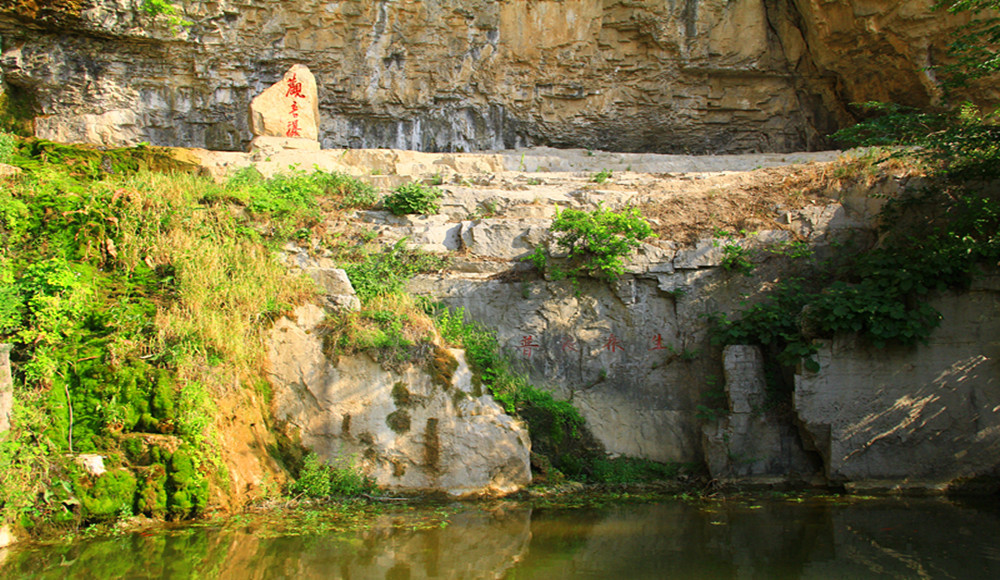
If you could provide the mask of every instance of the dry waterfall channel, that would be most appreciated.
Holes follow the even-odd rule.
[[[936,487],[989,470],[996,413],[980,401],[995,400],[1000,289],[995,277],[981,280],[965,295],[944,295],[935,299],[945,321],[926,346],[878,350],[841,338],[821,348],[822,371],[795,374],[794,408],[767,412],[763,360],[757,347],[718,347],[710,342],[707,314],[736,312],[761,297],[782,276],[794,271],[793,259],[755,250],[805,242],[816,256],[830,255],[848,241],[871,243],[880,202],[872,193],[895,194],[907,185],[907,177],[889,175],[844,182],[831,177],[845,164],[835,152],[697,157],[538,149],[486,154],[434,154],[393,150],[284,151],[256,157],[259,170],[270,174],[292,165],[361,174],[386,187],[413,180],[439,181],[445,194],[439,215],[398,217],[383,211],[360,211],[348,218],[375,233],[383,244],[404,243],[450,257],[446,269],[412,279],[410,292],[444,304],[495,330],[504,349],[535,381],[576,405],[606,452],[664,462],[706,462],[713,478],[745,481],[844,484],[857,488]],[[271,349],[277,418],[292,427],[307,446],[330,458],[348,451],[362,457],[362,466],[388,488],[442,489],[457,494],[510,491],[531,481],[526,431],[481,393],[461,399],[447,395],[417,369],[386,371],[363,356],[334,365],[325,358],[314,329],[323,315],[308,306],[276,325]],[[578,286],[541,276],[522,260],[537,246],[554,243],[548,226],[558,208],[592,209],[601,205],[615,210],[640,206],[659,234],[632,256],[624,276],[614,283],[584,278]],[[330,305],[350,305],[353,290],[322,249],[289,244],[283,256],[289,266],[311,275],[323,287]],[[400,409],[392,388],[402,383],[420,404],[409,410],[409,429],[399,434],[386,418]],[[722,267],[727,246],[735,245],[758,257],[754,272],[747,276]],[[246,154],[206,153],[202,164],[219,173],[254,161]],[[700,406],[711,392],[723,398],[719,417],[706,417]],[[460,362],[454,388],[472,393],[461,351],[453,353]],[[596,183],[595,174],[606,169],[611,179]],[[945,427],[952,432],[947,443],[939,437]],[[956,440],[965,452],[953,453]]]

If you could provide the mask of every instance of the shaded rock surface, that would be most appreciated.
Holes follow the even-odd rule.
[[[880,97],[915,106],[934,101],[940,90],[925,66],[939,62],[959,18],[929,11],[932,0],[886,3],[804,0],[571,0],[406,0],[282,1],[274,0],[191,0],[183,3],[183,15],[192,25],[178,28],[143,11],[136,0],[87,0],[80,2],[17,2],[0,4],[0,33],[5,41],[0,66],[7,84],[38,95],[37,135],[62,141],[88,141],[107,145],[136,142],[245,151],[253,133],[245,114],[250,101],[296,63],[307,63],[316,75],[319,95],[319,138],[324,147],[389,147],[430,151],[496,150],[534,144],[614,150],[673,152],[787,151],[821,146],[826,135],[852,119],[846,104]]]
[[[795,379],[794,408],[809,442],[823,457],[828,476],[831,481],[848,482],[855,488],[936,488],[964,478],[1000,474],[1000,278],[994,276],[980,280],[965,294],[946,293],[930,303],[943,315],[941,326],[930,335],[927,345],[875,349],[845,337],[826,343],[816,357],[821,367],[818,373],[801,372]]]
[[[335,366],[324,355],[318,327],[324,316],[323,310],[313,305],[296,309],[297,323],[284,317],[274,325],[270,347],[275,415],[288,433],[329,462],[353,456],[362,470],[380,485],[392,489],[442,490],[454,495],[514,492],[530,482],[530,438],[520,422],[505,414],[499,405],[472,385],[472,377],[461,350],[433,356],[454,356],[456,369],[451,377],[434,379],[424,368],[410,365],[399,371],[388,371],[365,355],[341,356]]]
[[[736,479],[766,482],[794,480],[812,481],[821,465],[821,461],[814,461],[804,449],[796,427],[789,417],[781,417],[773,409],[769,409],[763,356],[758,346],[731,345],[724,348],[723,359],[726,409],[722,410],[703,427],[705,459],[711,476],[718,480]]]

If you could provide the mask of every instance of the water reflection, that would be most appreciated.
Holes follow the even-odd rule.
[[[345,578],[417,579],[422,578],[916,578],[1000,578],[1000,516],[996,502],[972,505],[933,499],[830,500],[818,499],[800,500],[690,502],[676,501],[570,510],[509,507],[488,511],[472,505],[436,519],[420,512],[377,515],[356,532],[331,534],[314,527],[273,529],[260,523],[237,527],[187,527],[51,547],[20,547],[0,556],[0,578]]]

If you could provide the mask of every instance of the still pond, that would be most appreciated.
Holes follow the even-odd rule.
[[[162,526],[101,537],[79,536],[72,541],[21,545],[0,551],[0,578],[161,578],[292,579],[554,578],[762,578],[1000,578],[1000,504],[992,500],[950,500],[939,498],[870,498],[827,496],[786,496],[775,494],[711,499],[676,498],[651,501],[587,501],[576,507],[504,502],[406,506],[385,505],[305,511],[278,511],[178,526]]]

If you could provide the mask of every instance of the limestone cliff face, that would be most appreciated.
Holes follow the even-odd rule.
[[[929,13],[930,0],[825,2],[810,0],[345,0],[339,2],[256,0],[186,1],[179,3],[192,26],[175,29],[139,10],[140,0],[0,1],[0,34],[3,38],[2,73],[8,86],[36,94],[41,111],[36,131],[44,137],[112,144],[145,140],[156,144],[202,146],[214,149],[244,149],[250,138],[246,109],[251,99],[295,63],[306,63],[317,75],[320,98],[320,139],[324,147],[391,147],[431,151],[497,149],[533,144],[658,152],[784,151],[822,146],[824,136],[850,119],[844,103],[871,98],[891,98],[916,105],[932,101],[936,93],[934,79],[921,68],[936,61],[954,20]]]

